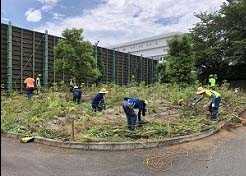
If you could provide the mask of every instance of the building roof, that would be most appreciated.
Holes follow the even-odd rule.
[[[119,44],[110,46],[108,48],[112,49],[115,48],[126,46],[143,42],[150,41],[162,38],[166,38],[177,35],[181,35],[185,33],[177,32],[173,32],[171,33],[167,33],[154,36],[141,39],[132,41]]]

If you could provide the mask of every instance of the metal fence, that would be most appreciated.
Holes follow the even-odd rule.
[[[23,91],[23,82],[26,77],[31,74],[33,75],[42,74],[41,82],[43,85],[48,86],[55,82],[62,81],[60,80],[68,81],[69,77],[68,75],[58,74],[54,71],[54,48],[60,38],[56,36],[48,35],[48,31],[45,33],[41,33],[17,27],[10,24],[1,24],[1,84],[7,85],[9,90],[14,89]],[[157,73],[156,71],[157,61],[152,59],[120,52],[96,46],[94,46],[97,60],[102,63],[103,69],[103,74],[102,83],[108,83],[112,82],[116,84],[123,85],[130,83],[130,80],[134,75],[135,81],[139,82],[143,81],[148,84],[153,83],[157,80]]]

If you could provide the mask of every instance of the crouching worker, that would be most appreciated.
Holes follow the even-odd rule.
[[[136,126],[137,121],[138,119],[138,125],[140,125],[144,123],[145,122],[141,119],[141,115],[145,116],[146,110],[147,101],[146,100],[142,100],[135,98],[129,98],[125,97],[122,106],[126,115],[127,119],[128,127],[129,130],[134,130]],[[134,109],[138,109],[138,116],[135,112]]]
[[[211,98],[211,103],[209,105],[209,110],[211,117],[212,120],[217,120],[218,118],[219,110],[219,106],[221,101],[221,97],[220,93],[217,92],[213,90],[204,89],[203,87],[199,87],[196,93],[197,95],[201,95],[202,96],[193,103],[192,104],[193,106],[199,102],[205,97],[203,96],[206,96],[210,98]]]
[[[79,104],[81,100],[81,96],[82,94],[81,90],[78,86],[74,86],[72,93],[73,91],[73,101],[78,104]]]
[[[28,99],[32,99],[30,98],[33,96],[33,92],[35,87],[35,80],[30,76],[31,77],[27,77],[24,81],[24,84],[26,84],[26,92]]]
[[[99,112],[103,110],[104,109],[106,109],[104,97],[106,93],[107,95],[108,91],[105,90],[107,89],[102,88],[104,89],[101,89],[93,99],[92,102],[92,108],[94,112],[100,111]]]

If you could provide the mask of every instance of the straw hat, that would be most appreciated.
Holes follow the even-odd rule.
[[[198,87],[196,94],[200,95],[201,94],[205,92],[205,89],[202,87]]]
[[[104,88],[103,88],[98,92],[102,94],[107,94],[109,92]]]

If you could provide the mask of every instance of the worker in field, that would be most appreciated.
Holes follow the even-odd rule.
[[[24,83],[26,87],[26,92],[28,99],[32,99],[30,98],[32,97],[35,86],[35,80],[30,76],[28,77],[24,80]]]
[[[220,102],[221,102],[221,97],[220,93],[217,92],[213,90],[206,89],[202,87],[199,87],[196,93],[197,95],[201,95],[201,97],[197,99],[193,104],[192,102],[193,107],[195,105],[203,99],[205,95],[211,99],[211,102],[209,104],[209,110],[211,117],[212,120],[217,120],[218,118]]]
[[[104,97],[106,93],[107,95],[108,91],[104,88],[100,90],[93,99],[92,102],[91,106],[92,106],[93,111],[95,112],[99,111],[99,112],[103,110],[104,109],[106,109]]]
[[[147,101],[145,100],[141,100],[137,98],[130,98],[126,97],[123,102],[122,105],[124,111],[126,115],[128,125],[128,129],[132,131],[133,129],[134,131],[137,125],[137,119],[138,121],[138,125],[140,125],[144,123],[144,122],[141,117],[142,114],[144,117],[147,110],[146,108],[147,104]],[[134,109],[138,109],[138,114],[135,113]]]
[[[41,74],[38,74],[37,79],[36,77],[36,82],[37,94],[40,92],[41,88]]]
[[[79,88],[81,87],[75,86],[74,87],[72,93],[73,91],[73,101],[78,104],[80,104],[82,93],[81,89]]]
[[[216,86],[216,82],[215,75],[211,75],[213,74],[209,75],[209,81],[208,79],[209,85],[209,87],[214,90]]]

